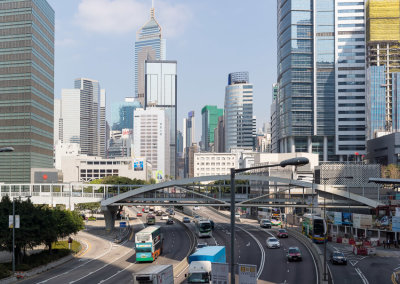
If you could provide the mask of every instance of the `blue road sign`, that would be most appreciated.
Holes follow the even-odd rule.
[[[121,228],[125,228],[127,224],[125,223],[127,222],[120,222],[120,226]]]

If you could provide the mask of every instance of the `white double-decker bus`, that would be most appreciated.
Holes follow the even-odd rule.
[[[198,237],[212,237],[212,226],[210,221],[208,220],[201,219],[195,221],[195,227],[196,233]]]

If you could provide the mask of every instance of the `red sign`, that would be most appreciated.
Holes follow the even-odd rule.
[[[43,174],[43,176],[42,176],[44,180],[47,180],[48,177],[47,174]]]

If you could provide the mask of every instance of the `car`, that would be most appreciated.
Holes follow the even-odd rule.
[[[260,227],[265,228],[272,228],[272,224],[270,220],[266,219],[262,219],[260,222]]]
[[[175,215],[175,213],[173,209],[171,208],[169,208],[165,211],[170,215]]]
[[[199,206],[195,206],[194,205],[193,210],[200,210],[200,207]]]
[[[172,218],[168,218],[166,222],[167,225],[171,225],[174,224],[174,220]]]
[[[299,248],[297,247],[289,247],[289,248],[287,252],[287,257],[288,261],[302,261],[302,256]]]
[[[182,220],[183,222],[184,223],[190,223],[190,218],[186,216],[185,217],[184,216]]]
[[[142,212],[137,212],[137,217],[142,217],[143,216]]]
[[[241,216],[240,213],[235,213],[235,217],[236,219],[240,219]]]
[[[288,232],[284,229],[279,229],[278,232],[277,237],[282,238],[288,238]]]
[[[204,247],[208,246],[208,244],[206,243],[198,243],[196,249],[197,250]]]
[[[347,265],[347,259],[343,253],[339,251],[334,251],[330,256],[330,260],[332,264],[342,264]]]
[[[159,209],[156,213],[156,216],[162,216],[163,212],[160,210]]]
[[[163,213],[161,217],[161,220],[168,220],[169,218],[169,216],[165,213]]]
[[[273,237],[269,237],[266,242],[267,243],[267,247],[270,248],[280,248],[280,242],[277,238]]]
[[[194,223],[196,220],[200,220],[201,218],[201,216],[197,215],[195,215],[194,217],[194,221],[193,219]]]

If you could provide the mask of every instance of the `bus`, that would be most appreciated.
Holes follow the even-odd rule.
[[[196,219],[195,224],[195,230],[198,237],[212,237],[212,225],[210,221],[208,220],[200,219]]]
[[[136,257],[136,262],[141,262],[154,261],[162,252],[163,241],[160,228],[159,226],[150,226],[136,233],[135,237]]]
[[[270,207],[258,207],[258,212],[257,216],[259,220],[266,219],[270,220],[272,224],[273,225],[277,226],[281,225],[282,221],[282,214],[280,208]]]
[[[156,217],[154,215],[150,214],[149,213],[146,217],[146,223],[149,225],[155,225],[156,221]]]
[[[325,220],[321,217],[314,214],[311,214],[307,213],[309,214],[304,214],[302,220],[302,233],[311,239],[313,242],[318,243],[323,243],[326,241],[326,237],[327,227]]]

